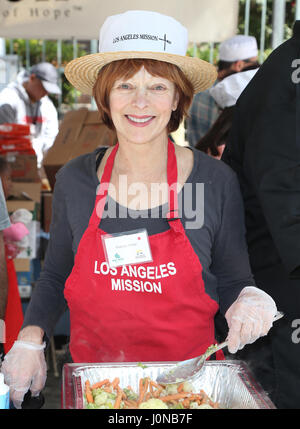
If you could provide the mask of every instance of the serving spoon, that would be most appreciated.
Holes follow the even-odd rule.
[[[208,357],[220,350],[228,345],[228,340],[217,345],[212,345],[207,349],[205,353],[195,358],[190,359],[182,361],[170,368],[165,371],[157,377],[156,382],[163,385],[181,383],[186,381],[190,381],[198,375]],[[274,318],[274,322],[282,318],[285,315],[281,312],[277,312]]]

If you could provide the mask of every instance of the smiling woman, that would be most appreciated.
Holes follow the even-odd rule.
[[[149,74],[143,66],[141,69],[130,78],[125,80],[121,78],[116,81],[110,93],[109,102],[112,121],[117,131],[119,142],[122,137],[133,143],[142,143],[151,142],[153,143],[162,137],[167,137],[167,127],[173,112],[176,111],[178,103],[178,95],[174,83],[162,77],[157,77]]]
[[[179,98],[177,108],[172,112],[170,120],[166,127],[169,133],[177,130],[184,116],[186,116],[195,91],[191,83],[180,69],[175,65],[170,63],[149,59],[126,59],[111,62],[100,71],[96,82],[92,92],[94,96],[103,121],[110,129],[116,129],[111,117],[110,100],[110,94],[117,81],[120,83],[130,81],[136,73],[137,73],[143,68],[153,77],[161,77],[165,84],[167,80],[174,85]],[[160,83],[161,79],[157,79],[155,83]],[[159,92],[157,87],[155,91]],[[129,91],[129,87],[126,89]]]
[[[104,123],[116,131],[118,142],[114,147],[102,148],[71,161],[58,172],[54,193],[51,230],[43,272],[35,288],[18,341],[6,357],[3,366],[10,383],[12,399],[19,404],[29,385],[35,393],[42,389],[46,374],[41,351],[44,333],[48,339],[67,301],[71,322],[70,350],[73,362],[112,362],[122,360],[132,362],[185,360],[201,354],[214,342],[214,316],[220,307],[230,326],[228,350],[233,351],[269,332],[277,306],[269,295],[259,293],[253,285],[245,241],[240,190],[236,178],[228,167],[198,151],[176,145],[167,137],[171,131],[175,131],[187,112],[194,93],[210,88],[216,78],[216,71],[213,65],[199,59],[186,56],[188,37],[186,28],[173,18],[151,11],[130,11],[107,18],[100,31],[99,53],[77,58],[66,66],[65,73],[72,84],[81,91],[95,96]],[[187,206],[199,208],[196,188],[199,183],[205,184],[203,207],[204,221],[194,229],[188,226]],[[134,202],[130,189],[141,184],[144,191],[139,209],[132,208]],[[116,206],[124,208],[124,212],[105,210],[112,198],[111,186],[117,191]],[[162,191],[161,200],[151,191],[156,184]],[[106,262],[109,271],[100,270]],[[185,197],[179,198],[180,191]]]

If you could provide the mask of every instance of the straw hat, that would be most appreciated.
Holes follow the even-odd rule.
[[[153,59],[168,62],[177,65],[193,85],[195,93],[205,90],[212,86],[218,76],[215,67],[211,64],[198,58],[186,56],[188,41],[187,29],[172,17],[149,11],[128,11],[124,13],[108,17],[100,30],[99,45],[99,53],[87,55],[73,60],[65,67],[65,75],[72,85],[82,92],[91,95],[99,72],[104,66],[111,62],[124,59]]]

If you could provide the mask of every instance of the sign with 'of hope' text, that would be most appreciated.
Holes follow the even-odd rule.
[[[239,4],[238,0],[152,0],[111,0],[107,1],[101,0],[0,0],[0,37],[4,38],[47,39],[64,39],[68,40],[73,38],[84,40],[98,39],[100,28],[107,16],[124,12],[128,10],[149,10],[172,16],[183,24],[188,29],[190,41],[195,43],[208,42],[220,42],[236,34],[237,29],[238,11]]]

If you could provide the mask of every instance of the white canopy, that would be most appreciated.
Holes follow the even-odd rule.
[[[190,41],[195,43],[208,42],[219,42],[234,35],[237,31],[239,0],[123,0],[0,0],[0,37],[6,38],[49,39],[70,39],[74,38],[80,40],[98,39],[100,28],[107,16],[123,12],[127,10],[150,10],[173,16],[188,28]]]

